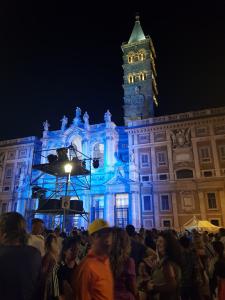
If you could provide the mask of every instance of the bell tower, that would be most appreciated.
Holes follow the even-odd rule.
[[[123,58],[123,66],[124,74],[123,78],[124,100],[124,122],[126,126],[129,120],[145,119],[154,115],[154,103],[158,106],[157,97],[158,93],[156,81],[156,77],[157,75],[155,65],[155,60],[156,56],[153,44],[150,36],[145,36],[141,26],[139,16],[136,14],[135,23],[129,41],[122,44]]]

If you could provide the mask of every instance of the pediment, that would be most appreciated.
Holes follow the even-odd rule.
[[[112,177],[110,180],[105,183],[105,184],[110,185],[116,185],[120,184],[125,185],[130,185],[128,184],[136,182],[132,180],[119,175]]]

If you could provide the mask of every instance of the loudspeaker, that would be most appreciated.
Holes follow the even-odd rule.
[[[71,200],[70,203],[70,209],[75,210],[81,212],[83,211],[83,201],[81,200]]]
[[[39,199],[38,211],[39,210],[57,210],[61,208],[61,207],[60,203],[61,204],[59,199]]]
[[[65,197],[61,197],[61,208],[64,209],[69,209],[70,207],[70,198],[72,197],[68,196],[63,196]]]

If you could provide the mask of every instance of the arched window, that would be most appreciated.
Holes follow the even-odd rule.
[[[100,143],[96,143],[93,148],[93,159],[98,159],[99,161],[99,167],[103,167],[104,165],[104,144]]]
[[[129,52],[128,55],[128,63],[133,63],[134,59],[134,53],[133,52]]]
[[[133,83],[134,81],[134,76],[130,74],[128,76],[128,81],[129,83]]]
[[[189,169],[180,169],[182,170],[178,170],[176,173],[177,179],[182,179],[193,178],[193,171]]]
[[[141,73],[140,75],[140,79],[143,80],[145,80],[147,76],[146,73]]]
[[[132,56],[128,56],[128,63],[132,63],[133,61],[133,57]]]
[[[146,55],[145,50],[140,50],[138,54],[138,59],[142,61],[146,59]]]

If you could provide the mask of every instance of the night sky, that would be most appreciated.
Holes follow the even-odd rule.
[[[60,120],[64,114],[68,115],[71,124],[76,106],[89,113],[91,124],[103,122],[103,115],[108,108],[112,114],[112,120],[118,125],[123,125],[122,59],[121,44],[129,39],[134,23],[135,12],[139,11],[141,24],[145,35],[150,35],[153,41],[157,56],[156,64],[158,75],[157,79],[159,94],[159,105],[155,115],[160,115],[225,105],[225,9],[223,5],[224,1],[211,1],[209,5],[202,1],[152,1],[138,1],[138,7],[127,1],[113,2],[105,1],[106,5],[99,5],[100,1],[95,1],[90,4],[86,1],[30,1],[26,3],[22,1],[8,1],[1,7],[0,26],[0,97],[1,101],[0,120],[0,139],[8,139],[36,135],[40,137],[43,129],[42,124],[47,118],[51,126],[50,130],[60,129]]]

